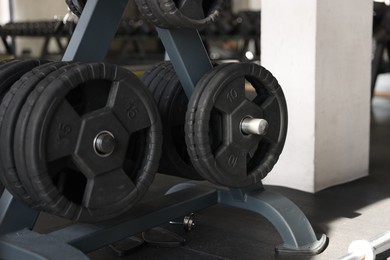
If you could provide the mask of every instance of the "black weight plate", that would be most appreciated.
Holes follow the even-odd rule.
[[[21,61],[10,62],[6,63],[2,69],[0,71],[0,101],[1,101],[3,97],[9,89],[13,83],[14,83],[24,74],[36,67],[47,62],[48,61],[34,60],[19,60]]]
[[[83,10],[85,6],[86,2],[86,0],[66,0],[66,3],[71,11],[77,16],[80,17]]]
[[[161,9],[160,4],[158,1],[151,1],[149,0],[145,3],[149,6],[151,13],[161,22],[159,23],[165,26],[158,26],[156,23],[155,25],[161,28],[172,29],[179,29],[180,27],[178,24],[172,23],[167,20],[166,15]]]
[[[216,0],[210,1],[200,0],[192,1],[156,0],[150,0],[150,5],[154,5],[158,7],[160,12],[169,23],[174,25],[176,29],[201,29],[214,22],[219,16],[222,10],[223,0]]]
[[[6,66],[17,62],[20,60],[12,59],[11,60],[7,60],[1,61],[0,66],[0,71],[5,68],[8,67]]]
[[[39,60],[24,61],[14,60],[8,60],[4,61],[1,61],[0,66],[0,102],[2,101],[3,97],[9,89],[13,83],[19,79],[22,75],[41,63]],[[6,184],[2,179],[0,175],[0,180],[5,186]],[[3,187],[0,187],[2,194]]]
[[[225,68],[229,64],[222,64],[217,66],[202,77],[197,84],[193,93],[189,101],[188,108],[186,113],[185,124],[185,139],[187,147],[187,151],[190,157],[193,166],[200,175],[207,180],[214,183],[218,183],[218,181],[213,174],[209,174],[208,170],[201,164],[200,159],[197,153],[195,141],[195,119],[196,113],[198,109],[197,107],[203,92],[207,86],[209,81],[218,73]]]
[[[260,182],[269,172],[277,161],[284,145],[287,128],[287,107],[282,90],[277,81],[270,72],[260,66],[249,63],[227,64],[226,66],[211,78],[206,86],[201,86],[204,90],[198,98],[192,132],[187,134],[193,136],[193,145],[199,160],[192,162],[202,165],[204,170],[203,174],[209,176],[213,175],[215,183],[231,187],[244,187]],[[267,120],[270,126],[268,133],[264,136],[248,135],[242,133],[240,127],[242,120],[247,117],[262,118]],[[255,89],[257,94],[256,98],[252,100],[246,99],[245,86],[245,80],[249,81]],[[213,121],[213,114],[220,119],[217,123]]]
[[[230,64],[226,63],[218,66],[213,69],[203,76],[198,83],[190,99],[186,116],[186,123],[185,128],[187,149],[194,167],[198,172],[202,176],[206,179],[213,183],[219,184],[218,177],[214,174],[209,172],[207,168],[203,166],[202,162],[200,161],[200,157],[197,152],[197,146],[195,138],[196,114],[198,110],[198,104],[200,101],[202,94],[205,90],[210,82],[219,72],[224,70]]]
[[[30,166],[25,161],[25,139],[28,131],[27,130],[29,120],[36,100],[47,86],[61,75],[72,68],[76,67],[79,64],[75,63],[70,64],[64,62],[60,68],[54,70],[43,78],[39,83],[35,85],[35,90],[30,90],[26,101],[21,109],[20,115],[17,120],[17,124],[14,141],[14,152],[18,175],[22,183],[22,185],[29,193],[34,200],[35,201],[39,201],[39,207],[45,211],[59,215],[61,214],[49,208],[46,202],[40,198],[40,190],[37,190],[32,184],[32,180],[29,175]],[[56,207],[62,207],[66,210],[66,201],[62,201]],[[75,190],[77,186],[75,183]]]
[[[50,62],[35,68],[26,74],[14,84],[4,97],[0,109],[0,143],[2,144],[0,147],[0,163],[1,179],[6,185],[8,190],[17,198],[21,199],[30,206],[35,207],[39,204],[30,196],[23,185],[22,185],[16,170],[15,161],[13,150],[14,140],[14,134],[16,130],[16,123],[21,109],[31,91],[34,89],[37,84],[49,74],[68,63],[58,62]]]
[[[168,69],[168,67],[163,67],[159,74],[157,74],[153,81],[152,81],[148,87],[152,93],[153,96],[157,103],[158,103],[162,96],[162,94],[172,78],[175,76],[174,71]]]
[[[31,81],[27,86],[18,90],[14,98],[18,106],[12,105],[12,107],[18,107],[19,111],[16,118],[13,118],[16,122],[14,137],[14,145],[13,150],[16,168],[15,172],[17,173],[22,186],[28,193],[31,197],[33,201],[37,202],[40,208],[51,213],[57,213],[47,208],[47,203],[43,200],[41,200],[39,195],[40,191],[34,188],[29,174],[29,165],[26,164],[25,159],[25,141],[28,124],[33,107],[37,98],[44,89],[53,81],[65,72],[78,65],[78,63],[60,62],[54,66],[50,66],[50,68],[44,68],[45,73],[41,73],[39,69],[36,73],[42,77],[35,82]],[[66,205],[64,201],[56,206],[60,207]]]
[[[1,69],[3,64],[5,64],[13,60],[0,60],[0,71]]]
[[[180,83],[171,63],[169,62],[162,62],[154,67],[154,69],[144,74],[142,78],[145,84],[151,91],[158,105],[163,124],[163,133],[164,139],[162,156],[160,161],[159,172],[161,173],[183,177],[197,180],[202,179],[192,166],[187,151],[184,136],[185,113],[187,108],[188,100]]]
[[[38,82],[33,85],[29,85],[28,87],[21,90],[16,93],[15,98],[19,99],[23,98],[25,102],[21,104],[20,111],[16,120],[16,125],[15,127],[13,149],[16,172],[23,187],[28,193],[31,196],[32,200],[39,204],[42,209],[46,207],[46,202],[40,199],[39,192],[33,186],[29,174],[30,166],[26,164],[25,159],[25,140],[27,132],[27,128],[31,113],[34,105],[35,99],[47,86],[51,82],[69,69],[77,65],[78,64],[72,64],[64,63],[64,65],[48,74]],[[51,213],[50,210],[45,210]]]
[[[163,153],[162,159],[160,163],[160,172],[196,180],[201,180],[203,179],[197,172],[192,165],[191,161],[187,152],[185,138],[185,133],[184,129],[185,123],[185,117],[188,103],[188,99],[173,68],[172,69],[173,76],[169,81],[161,96],[158,104],[163,122],[163,132],[164,136]]]
[[[159,12],[153,9],[151,5],[150,6],[150,1],[144,0],[135,0],[135,1],[140,12],[142,16],[156,26],[161,28],[165,28],[169,29],[170,28],[174,28],[174,25],[171,24],[167,22],[163,15]]]
[[[210,171],[213,172],[219,167],[220,170],[218,179],[222,178],[224,180],[223,185],[241,187],[257,183],[268,174],[276,163],[283,148],[287,132],[287,106],[283,92],[277,81],[270,72],[260,66],[248,63],[233,66],[225,72],[230,75],[241,66],[244,67],[242,77],[253,85],[256,91],[257,97],[252,100],[247,100],[243,80],[239,87],[242,91],[243,102],[238,110],[233,112],[229,117],[232,123],[227,124],[222,122],[224,130],[223,136],[227,135],[225,128],[232,127],[229,134],[233,136],[231,143],[222,147],[214,148],[218,165],[219,166],[210,168],[211,159],[207,162],[203,161],[208,166]],[[239,126],[244,118],[249,116],[256,118],[264,118],[269,124],[269,129],[267,133],[264,137],[243,134]],[[215,107],[217,107],[222,99],[222,106],[218,109],[224,113],[229,114],[231,107],[227,106],[225,100],[231,100],[234,95],[229,96],[230,93],[220,93],[219,101],[214,95]],[[202,153],[203,158],[209,149],[198,142],[198,154]],[[201,136],[200,132],[205,131],[206,126],[199,123],[199,127],[196,131],[198,136]],[[210,95],[212,91],[208,88],[202,96],[202,99]],[[239,184],[237,184],[238,177],[234,175],[241,173]],[[231,90],[236,88],[233,83]],[[203,144],[206,137],[203,134]],[[230,181],[226,180],[231,177]],[[229,78],[233,79],[233,75]],[[228,91],[229,87],[225,89]]]
[[[152,83],[162,70],[167,66],[169,62],[162,62],[153,66],[144,73],[143,74],[140,79],[149,90],[152,94],[154,97],[155,85],[154,83],[152,87]]]
[[[24,154],[25,163],[30,167],[28,174],[31,184],[37,192],[42,201],[46,202],[48,210],[64,217],[79,221],[92,222],[108,219],[118,215],[130,209],[146,192],[154,177],[160,157],[162,140],[161,131],[161,124],[157,109],[152,98],[140,81],[131,73],[115,66],[104,64],[82,64],[66,72],[55,79],[45,88],[41,90],[37,87],[35,91],[29,96],[32,106],[25,138],[25,144],[26,150]],[[123,167],[128,148],[129,140],[135,133],[146,130],[146,145],[142,165],[133,172],[124,172]],[[108,82],[100,87],[107,89],[103,106],[94,103],[98,94],[88,90],[85,98],[86,110],[80,110],[69,101],[69,94],[85,85],[82,83],[90,82],[94,84]],[[103,131],[108,131],[117,139],[112,153],[102,157],[96,153],[96,140]],[[80,187],[74,187],[74,176],[81,182],[86,182]],[[96,91],[100,85],[92,90]],[[76,191],[80,193],[75,196]]]

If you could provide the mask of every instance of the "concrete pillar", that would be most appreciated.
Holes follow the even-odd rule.
[[[265,178],[264,183],[286,186],[309,192],[315,192],[328,187],[350,181],[368,175],[370,106],[371,37],[372,19],[372,1],[364,0],[296,0],[292,1],[278,0],[262,0],[262,39],[261,64],[270,70],[279,81],[285,93],[289,110],[289,130],[285,148],[278,163],[270,174]]]

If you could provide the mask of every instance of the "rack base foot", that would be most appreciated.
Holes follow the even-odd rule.
[[[221,189],[215,187],[184,183],[172,187],[166,195],[138,205],[130,212],[116,219],[97,224],[87,224],[77,223],[65,228],[46,234],[39,234],[23,228],[19,231],[8,233],[0,233],[0,258],[11,259],[52,259],[52,254],[61,255],[67,254],[78,256],[78,259],[88,259],[80,257],[97,249],[167,222],[192,212],[201,210],[217,204],[222,204],[255,212],[267,218],[275,227],[283,240],[283,245],[276,249],[277,254],[314,255],[322,252],[327,247],[327,239],[324,234],[318,240],[308,220],[296,205],[286,198],[278,194],[266,190],[260,185],[244,189]],[[31,222],[25,228],[33,225],[37,213],[30,211]],[[0,226],[10,220],[9,214],[5,214],[3,219],[0,219]],[[7,194],[3,196],[2,201],[13,201],[11,197],[6,200]],[[10,212],[13,207],[5,207]],[[49,241],[51,246],[47,247]]]
[[[275,251],[276,255],[303,255],[308,256],[317,255],[321,253],[327,248],[328,244],[328,240],[327,235],[324,234],[320,235],[318,240],[306,245],[297,248],[291,247],[293,248],[283,245],[283,244],[275,248]]]

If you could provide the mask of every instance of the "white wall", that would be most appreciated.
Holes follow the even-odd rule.
[[[21,20],[25,21],[26,20],[53,19],[55,16],[59,17],[63,17],[67,11],[67,7],[64,0],[14,0],[15,8],[15,21]]]
[[[50,20],[55,18],[53,17],[63,18],[67,12],[67,7],[64,0],[14,0],[14,9],[15,21],[27,21],[46,20]],[[21,51],[26,48],[31,50],[33,56],[37,56],[40,54],[42,46],[44,39],[24,38],[18,37],[16,41],[18,55],[20,55]]]
[[[8,0],[0,0],[0,24],[3,24],[9,21],[9,11]]]
[[[262,65],[269,69],[279,81],[286,95],[289,111],[289,129],[285,148],[278,163],[264,182],[270,184],[282,185],[311,192],[368,175],[369,138],[370,70],[372,11],[372,1],[362,0],[296,0],[292,1],[276,0],[262,0]]]
[[[0,25],[1,25],[8,22],[10,18],[9,17],[9,10],[8,1],[6,0],[0,0]],[[5,51],[4,47],[2,43],[0,43],[0,53],[4,53]]]

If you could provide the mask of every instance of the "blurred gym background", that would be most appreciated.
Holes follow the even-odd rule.
[[[78,20],[76,16],[69,12],[64,1],[39,0],[35,1],[21,0],[0,0],[0,33],[2,40],[0,48],[1,58],[15,57],[26,58],[37,57],[51,59],[60,59],[74,30]],[[212,59],[258,60],[260,56],[260,1],[249,1],[227,0],[225,6],[225,11],[219,21],[200,32]],[[130,0],[107,59],[111,62],[124,65],[133,64],[152,64],[164,58],[164,48],[159,40],[154,27],[140,17],[134,1]]]

